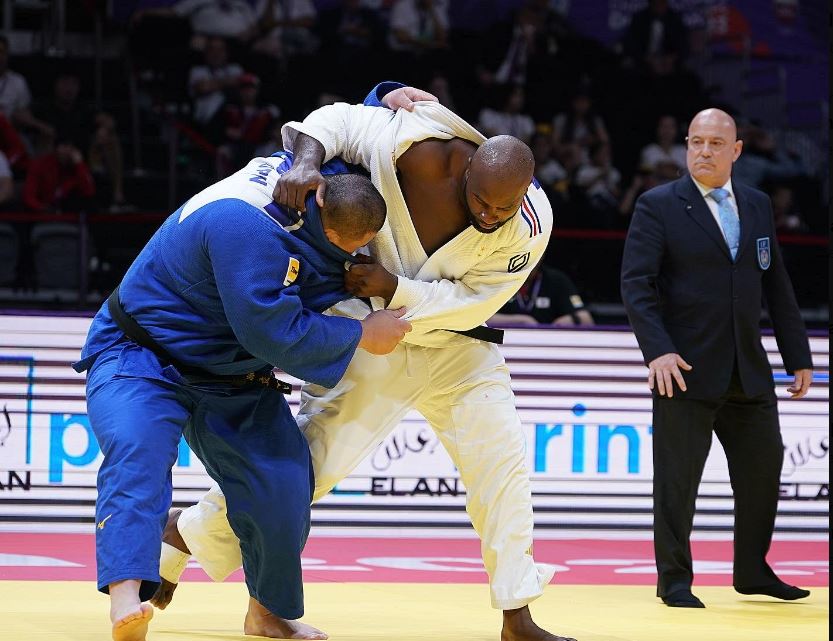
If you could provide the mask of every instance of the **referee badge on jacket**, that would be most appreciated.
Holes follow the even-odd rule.
[[[287,268],[286,275],[282,285],[289,286],[293,282],[294,282],[299,274],[300,265],[298,260],[293,257],[289,257],[289,264]]]
[[[769,268],[771,262],[770,237],[765,237],[757,239],[757,258],[759,266],[763,271]]]

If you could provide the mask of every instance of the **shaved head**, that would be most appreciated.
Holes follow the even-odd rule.
[[[687,165],[690,175],[702,185],[713,189],[723,187],[729,180],[734,162],[740,155],[743,143],[737,139],[737,128],[734,119],[725,111],[715,108],[709,108],[697,113],[689,126],[687,142]]]
[[[730,136],[732,141],[737,140],[737,127],[734,118],[723,110],[716,108],[708,108],[697,113],[692,120],[689,129],[689,135],[690,137],[692,128],[709,124],[725,130],[728,136]]]
[[[531,180],[533,175],[535,162],[531,149],[519,139],[509,135],[499,135],[488,139],[479,147],[472,158],[472,169],[482,170],[500,180],[513,180],[527,185]]]
[[[464,202],[470,224],[483,233],[494,233],[516,214],[532,179],[534,170],[534,157],[529,147],[519,139],[508,135],[501,135],[490,138],[481,144],[469,160],[469,165],[465,173],[463,189]]]

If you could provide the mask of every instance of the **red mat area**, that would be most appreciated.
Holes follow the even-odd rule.
[[[314,537],[310,539],[304,554],[305,580],[309,582],[409,582],[486,583],[486,575],[482,568],[478,541],[471,539]],[[539,541],[535,546],[535,560],[558,565],[555,582],[561,584],[611,584],[652,585],[655,581],[652,544],[648,541],[572,539]],[[95,555],[93,534],[52,534],[0,533],[0,580],[95,580]],[[828,586],[828,542],[775,541],[768,559],[776,571],[787,582],[803,586]],[[697,585],[731,585],[732,542],[728,541],[695,541],[693,545]],[[184,580],[208,581],[202,569],[194,567],[186,570]],[[241,580],[243,572],[236,572],[230,580]]]

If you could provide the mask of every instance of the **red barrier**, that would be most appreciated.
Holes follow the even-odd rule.
[[[136,223],[161,222],[168,216],[170,212],[132,212],[113,214],[89,214],[86,218],[88,223],[111,222]],[[626,230],[574,229],[556,227],[553,232],[555,238],[590,240],[624,240],[626,236]],[[78,222],[80,213],[41,214],[24,212],[0,212],[0,222],[62,222],[69,223]],[[778,234],[778,240],[781,245],[828,246],[828,241],[826,236],[806,234]]]

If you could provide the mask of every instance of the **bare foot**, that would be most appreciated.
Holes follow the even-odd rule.
[[[178,509],[171,509],[162,536],[162,541],[187,554],[191,554],[177,527],[177,523],[182,510]],[[153,606],[163,610],[170,604],[178,584],[162,578],[159,586],[150,601]]]
[[[280,639],[300,639],[323,640],[328,639],[328,635],[321,630],[295,620],[282,619],[273,614],[253,598],[249,598],[249,608],[246,615],[244,625],[244,634]]]
[[[149,622],[153,616],[153,608],[148,604],[139,602],[139,594],[140,580],[125,580],[109,584],[109,591],[111,603],[110,610],[110,615],[112,626],[112,638],[116,641],[145,641]]]
[[[528,606],[514,610],[504,610],[503,627],[501,633],[501,641],[576,641],[576,639],[568,637],[564,637],[552,634],[541,628],[533,622]]]
[[[153,616],[153,607],[146,603],[141,603],[138,610],[135,610],[113,621],[112,635],[113,641],[145,641],[149,623]]]

